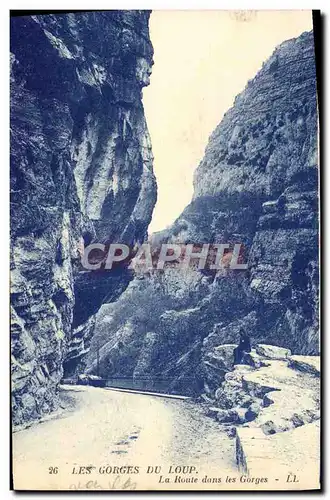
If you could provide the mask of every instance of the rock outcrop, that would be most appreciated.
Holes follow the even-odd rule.
[[[286,431],[304,424],[320,419],[320,380],[319,357],[299,356],[301,364],[297,365],[290,351],[274,346],[259,345],[244,357],[242,364],[231,366],[224,375],[224,380],[213,394],[209,393],[209,397],[213,399],[213,405],[208,412],[214,414],[219,422],[235,425],[248,423],[248,427],[259,427],[266,435]],[[222,346],[218,346],[220,353]]]
[[[80,268],[80,258],[84,247],[93,241],[106,243],[119,241],[133,245],[144,241],[156,198],[156,187],[152,164],[153,157],[141,99],[142,87],[149,84],[153,53],[148,30],[149,11],[108,11],[13,17],[11,23],[11,266],[13,423],[21,423],[37,418],[57,405],[56,388],[62,376],[64,362],[67,373],[73,370],[87,351],[94,325],[93,317],[103,302],[115,300],[131,279],[131,273],[91,273]]]
[[[241,472],[259,476],[271,471],[278,477],[284,473],[286,478],[289,471],[300,476],[301,481],[305,473],[314,474],[316,482],[318,478],[320,447],[319,427],[320,423],[320,356],[292,356],[289,350],[269,345],[257,345],[255,349],[245,357],[242,364],[236,365],[224,375],[224,381],[214,394],[202,399],[208,415],[218,421],[222,429],[230,436],[236,439],[236,461]],[[218,346],[220,351],[226,352],[228,346]],[[206,402],[213,404],[208,406]]]
[[[222,378],[216,346],[227,344],[237,344],[242,330],[251,336],[253,343],[274,344],[291,350],[295,354],[314,355],[319,353],[318,297],[318,137],[315,62],[313,36],[312,31],[281,44],[237,98],[211,136],[203,158],[195,174],[193,200],[169,229],[152,235],[151,242],[156,247],[163,243],[219,243],[243,245],[242,259],[249,264],[247,270],[232,270],[227,267],[218,272],[190,269],[182,273],[174,267],[161,273],[150,273],[134,281],[116,304],[117,310],[125,312],[118,321],[113,319],[116,312],[112,306],[104,306],[98,318],[87,365],[90,372],[95,369],[96,351],[99,346],[104,367],[115,364],[119,375],[132,376],[137,372],[171,379],[171,384],[198,392],[204,384],[211,393],[219,384]],[[129,302],[138,303],[138,316],[127,307]],[[189,386],[180,383],[181,377],[191,377]],[[133,345],[125,340],[128,324]],[[107,377],[107,368],[102,368],[103,375]]]
[[[320,356],[294,356],[289,350],[270,345],[258,345],[251,352],[245,355],[243,363],[226,370],[222,384],[212,393],[204,394],[201,400],[209,417],[218,420],[221,429],[231,437],[236,439],[236,461],[239,469],[242,473],[260,477],[264,475],[273,479],[281,477],[287,478],[290,473],[295,474],[298,482],[302,483],[307,474],[317,487],[319,474],[320,438]],[[228,346],[219,346],[218,350],[226,366]]]

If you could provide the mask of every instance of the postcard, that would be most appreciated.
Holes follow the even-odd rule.
[[[10,37],[11,179],[11,321],[12,489],[19,491],[135,490],[140,491],[259,491],[320,490],[320,423],[319,178],[319,12],[306,10],[235,11],[231,10],[98,10],[94,11],[12,11]]]

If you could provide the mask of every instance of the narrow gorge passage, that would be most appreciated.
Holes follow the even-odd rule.
[[[18,481],[15,487],[20,488],[19,482],[24,480],[25,488],[30,476],[34,488],[48,488],[53,477],[58,489],[60,484],[63,489],[83,487],[87,481],[96,480],[100,486],[109,488],[117,474],[99,474],[98,468],[108,466],[138,466],[141,473],[126,475],[133,483],[138,480],[138,486],[143,482],[144,472],[148,466],[161,466],[164,472],[171,466],[195,466],[199,477],[203,475],[223,476],[227,472],[233,474],[237,472],[235,464],[235,442],[224,433],[219,432],[219,424],[210,418],[206,418],[201,408],[191,401],[183,401],[140,394],[133,394],[92,387],[76,387],[62,386],[62,396],[71,401],[71,410],[67,409],[58,417],[13,434],[13,448],[15,457],[14,474]],[[75,465],[86,467],[92,465],[97,468],[88,475],[73,475],[72,470]],[[48,473],[50,467],[58,467],[58,473],[53,476]],[[160,476],[154,474],[152,479],[156,488]],[[36,485],[37,478],[40,483]]]

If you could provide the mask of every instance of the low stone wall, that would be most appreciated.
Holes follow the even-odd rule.
[[[235,366],[224,375],[224,381],[215,392],[213,399],[207,398],[212,405],[208,407],[208,415],[214,417],[229,435],[236,438],[236,461],[241,473],[252,474],[268,468],[285,471],[294,465],[294,470],[303,471],[307,466],[317,474],[319,459],[320,380],[320,356],[292,356],[290,350],[269,345],[258,345],[244,359],[245,364]]]
[[[300,483],[307,480],[312,483],[312,487],[317,488],[319,484],[320,442],[320,420],[302,426],[292,430],[272,435],[265,435],[260,428],[238,428],[236,438],[236,462],[241,473],[251,476],[271,476],[271,478],[277,480],[290,480]]]

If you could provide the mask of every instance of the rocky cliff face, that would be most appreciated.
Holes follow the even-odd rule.
[[[131,276],[128,272],[119,274],[82,272],[80,259],[84,246],[93,241],[108,243],[118,241],[135,245],[145,238],[156,197],[156,186],[152,166],[152,152],[141,99],[141,88],[149,83],[153,53],[148,30],[149,11],[109,11],[105,12],[27,16],[11,18],[11,267],[13,413],[15,423],[27,422],[56,407],[56,387],[63,374],[63,362],[67,371],[72,371],[88,348],[94,324],[93,315],[104,301],[114,300],[128,284]]]
[[[100,311],[88,363],[90,372],[95,370],[96,349],[100,347],[101,371],[104,376],[110,373],[140,376],[162,376],[170,381],[170,388],[186,391],[197,391],[204,385],[206,392],[213,395],[223,376],[213,361],[215,346],[236,343],[239,339],[239,331],[243,330],[252,337],[252,341],[289,347],[293,353],[318,354],[318,198],[317,109],[313,33],[304,33],[299,37],[281,44],[239,96],[211,136],[203,159],[196,172],[194,183],[195,188],[192,202],[169,229],[152,236],[152,241],[156,246],[162,242],[191,243],[242,243],[247,271],[225,269],[216,273],[190,270],[183,273],[173,269],[134,281],[114,306],[106,306]],[[139,296],[138,312],[131,313],[127,305]]]
[[[292,351],[315,355],[318,351],[318,158],[317,108],[313,33],[305,33],[298,38],[285,42],[276,50],[257,75],[236,99],[234,105],[211,136],[204,159],[197,170],[195,178],[195,198],[218,195],[225,192],[227,196],[238,195],[237,205],[240,205],[240,194],[251,194],[251,204],[248,210],[255,206],[254,198],[259,203],[248,251],[249,271],[247,277],[247,294],[253,297],[258,304],[256,311],[273,319],[267,339],[289,347]],[[235,226],[235,238],[244,242],[248,233]],[[232,218],[225,217],[221,224],[215,223],[219,230],[232,222]],[[246,219],[243,215],[242,227]]]

